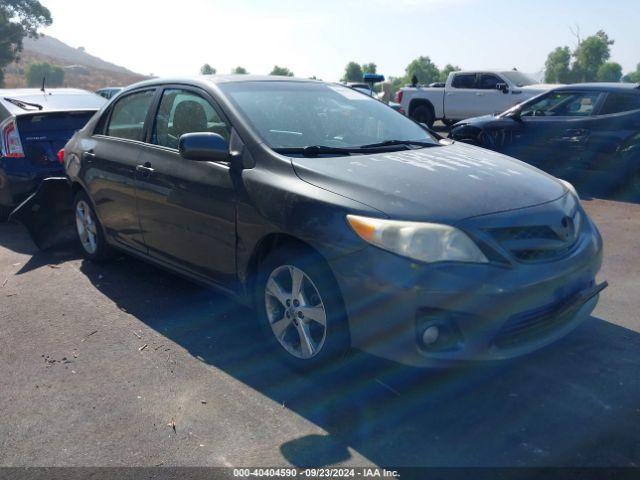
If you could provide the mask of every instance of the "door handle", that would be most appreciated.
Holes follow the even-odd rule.
[[[565,134],[572,137],[583,136],[587,135],[590,132],[588,131],[589,130],[576,128],[577,129],[566,129]]]
[[[144,176],[148,176],[152,174],[154,171],[153,167],[152,169],[151,166],[151,162],[147,162],[143,165],[137,165],[136,167],[136,171],[144,175]]]
[[[478,92],[477,91],[476,96],[484,96],[484,93]]]
[[[96,157],[92,150],[90,150],[82,153],[82,159],[86,161],[91,161],[95,159]]]

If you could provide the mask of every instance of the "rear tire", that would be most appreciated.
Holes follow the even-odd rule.
[[[411,116],[416,122],[425,124],[428,128],[432,128],[435,121],[434,111],[428,106],[423,104],[418,106],[412,111]]]
[[[329,268],[321,257],[308,249],[296,246],[275,250],[260,264],[255,300],[255,307],[259,314],[260,326],[274,354],[287,365],[297,371],[310,371],[340,359],[350,349],[350,339],[347,318],[339,289]]]
[[[83,192],[79,192],[74,199],[74,213],[76,221],[76,231],[78,235],[78,240],[84,257],[89,260],[98,262],[106,260],[112,256],[112,248],[107,244],[104,236],[103,229],[96,215],[89,197]]]

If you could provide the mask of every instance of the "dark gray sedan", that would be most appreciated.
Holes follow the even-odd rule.
[[[312,368],[339,357],[351,347],[414,366],[447,365],[454,361],[503,359],[531,352],[565,335],[590,315],[605,284],[595,283],[602,259],[602,239],[569,184],[501,154],[435,137],[422,126],[373,99],[344,86],[316,81],[245,76],[156,79],[127,88],[66,145],[64,159],[73,206],[77,236],[87,259],[106,260],[114,248],[129,253],[228,294],[255,308],[257,321],[276,353],[295,367]],[[34,210],[45,215],[52,204],[45,188],[13,214],[25,221],[36,235],[40,230]]]

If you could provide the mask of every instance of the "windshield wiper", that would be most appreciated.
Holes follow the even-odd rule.
[[[367,145],[352,147],[338,147],[319,145],[314,145],[302,147],[293,147],[275,148],[274,151],[281,154],[301,154],[306,157],[314,157],[319,155],[344,154],[349,155],[353,153],[371,153],[383,151],[394,151],[398,149],[393,147],[401,147],[410,148],[411,146],[428,147],[439,146],[439,144],[407,140],[388,140],[388,141]]]
[[[275,148],[274,151],[278,153],[286,155],[289,154],[301,154],[308,157],[313,157],[324,154],[348,154],[360,152],[361,148],[357,147],[351,148],[336,147],[320,145],[311,145],[313,146],[297,147]]]
[[[4,97],[4,100],[17,106],[25,110],[29,110],[28,106],[29,107],[34,108],[40,111],[44,108],[42,105],[34,103],[26,102],[17,99],[6,97]]]
[[[372,144],[364,145],[360,146],[361,149],[366,149],[382,147],[395,146],[409,146],[430,147],[439,146],[439,144],[431,142],[427,142],[408,140],[388,140],[386,141]]]

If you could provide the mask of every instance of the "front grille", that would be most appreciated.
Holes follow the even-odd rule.
[[[570,245],[565,248],[546,250],[536,250],[534,249],[520,250],[511,251],[517,259],[523,262],[541,262],[553,260],[567,255],[572,249],[572,245]]]
[[[511,253],[516,260],[526,263],[535,263],[552,261],[569,254],[575,245],[579,235],[582,221],[581,215],[578,210],[573,217],[566,216],[554,226],[547,225],[516,226],[487,228],[485,230],[494,240]]]
[[[524,227],[511,227],[490,229],[490,231],[496,240],[500,242],[512,240],[524,240],[540,238],[543,239],[558,239],[557,234],[548,226],[526,226]]]
[[[564,299],[530,311],[511,317],[503,326],[495,338],[493,343],[499,348],[512,348],[526,343],[537,338],[543,338],[553,331],[561,328],[573,320],[574,316],[583,305],[607,287],[607,282],[596,286],[592,284],[590,288],[578,292]]]
[[[513,317],[505,323],[501,330],[494,340],[495,345],[500,348],[516,347],[538,337],[542,337],[546,334],[555,329],[560,328],[572,318],[568,315],[558,315],[564,305],[563,301],[522,315]]]

